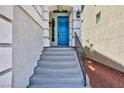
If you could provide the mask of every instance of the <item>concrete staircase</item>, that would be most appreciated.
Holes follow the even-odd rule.
[[[30,83],[28,87],[31,88],[80,88],[84,87],[83,82],[84,82],[82,73],[75,49],[73,48],[61,48],[57,47],[55,48],[45,48],[41,57],[39,61],[38,62],[38,66],[34,68],[34,73],[31,77],[30,79]]]

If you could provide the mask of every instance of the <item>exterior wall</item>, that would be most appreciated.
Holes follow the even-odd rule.
[[[49,22],[49,17],[48,6],[46,4],[45,6],[41,6],[44,8],[42,10],[44,23],[43,29],[44,27],[44,32],[43,36],[44,38],[43,43],[44,41],[44,47],[49,47],[50,45],[49,31],[49,24],[48,20]]]
[[[73,36],[75,36],[74,32],[76,32],[79,38],[81,37],[81,23],[80,18],[78,18],[77,19],[76,14],[78,10],[80,11],[81,10],[81,6],[79,5],[73,5],[72,16],[72,33],[73,31],[72,35],[73,39],[72,37],[72,46],[75,46],[75,37]]]
[[[14,6],[14,10],[13,17],[14,18],[13,25],[13,57],[13,78],[12,83],[13,81],[13,86],[11,87],[27,87],[29,83],[29,79],[31,75],[32,75],[34,71],[34,67],[37,65],[37,61],[39,58],[43,48],[43,21],[41,17],[40,17],[37,10],[39,9],[38,7],[36,11],[35,7],[33,6]]]
[[[69,17],[69,46],[72,46],[73,42],[73,40],[72,40],[74,36],[73,35],[73,30],[72,32],[73,27],[72,24],[73,26],[72,14],[74,13],[70,12]]]
[[[83,41],[83,39],[84,27],[82,25],[84,20],[83,15],[83,9],[81,9],[81,15],[80,13],[81,17],[81,20],[80,18],[81,24],[81,32],[80,37],[81,41]],[[83,42],[81,42],[82,43],[83,45]]]
[[[123,45],[124,47],[124,30],[123,32],[124,26],[124,20],[123,22],[124,14],[124,6],[85,6],[83,11],[83,15],[84,21],[82,24],[83,30],[84,28],[83,39],[83,45],[86,49],[86,50],[88,57],[101,63],[109,66],[120,71],[124,72],[124,51]],[[97,25],[96,22],[96,15],[100,10],[101,12],[101,20]]]
[[[11,87],[12,85],[12,29],[13,13],[13,7],[11,6],[0,6],[0,85],[1,89],[3,87]]]

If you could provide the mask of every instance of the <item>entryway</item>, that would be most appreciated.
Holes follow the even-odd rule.
[[[69,44],[69,20],[68,22],[69,18],[68,16],[58,16],[58,46],[68,46]]]

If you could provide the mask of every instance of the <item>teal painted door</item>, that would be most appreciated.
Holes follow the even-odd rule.
[[[69,42],[69,20],[68,16],[58,16],[58,45],[61,46],[61,45],[64,46],[68,46]]]

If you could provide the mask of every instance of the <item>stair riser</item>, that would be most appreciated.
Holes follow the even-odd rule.
[[[74,51],[74,49],[44,49],[44,51]]]
[[[40,65],[43,67],[41,68],[53,69],[68,69],[66,68],[71,69],[75,68],[73,69],[78,68],[80,67],[76,66],[58,66],[60,65],[56,66],[58,65],[54,66],[44,65]]]
[[[77,52],[70,51],[66,52],[68,51],[64,52],[61,52],[57,51],[59,52],[54,51],[54,52],[47,51],[43,51],[43,54],[75,54]]]
[[[43,74],[47,73],[48,74],[61,74],[59,73],[64,74],[76,74],[80,72],[80,70],[64,70],[62,71],[58,69],[52,70],[46,70],[42,69],[38,70],[40,69],[35,69],[34,72],[36,73]]]
[[[44,62],[40,61],[37,63],[40,65],[49,65],[54,66],[52,65],[59,66],[57,65],[62,66],[69,66],[73,65],[71,66],[76,65],[77,67],[78,63],[76,61],[74,62],[71,61],[67,62],[48,62],[50,61],[46,62],[48,61]]]
[[[77,63],[79,64],[77,60],[76,61],[74,60],[68,60],[70,61],[66,60],[65,61],[61,60],[56,61],[54,60],[45,60],[47,59],[43,60],[40,60],[42,59],[38,60],[38,63],[44,63],[48,64],[46,63],[51,64],[57,64],[66,63],[64,64],[69,63],[67,64],[71,63],[69,64],[73,63],[76,64],[74,63],[78,64]]]
[[[63,59],[65,58],[66,60],[66,58],[69,59],[74,59],[74,56],[50,56],[42,55],[41,58],[54,58],[52,59],[56,58],[60,59],[58,58]]]
[[[48,67],[48,68],[50,67],[54,69],[54,68],[63,68],[64,69],[64,68],[80,68],[80,66],[78,64],[74,63],[67,64],[67,63],[66,64],[58,64],[58,63],[60,63],[59,61],[57,64],[54,63],[53,65],[52,62],[50,64],[49,63],[38,63],[38,65],[39,67]],[[68,63],[69,63],[69,62]]]
[[[44,71],[35,71],[36,74],[46,74],[44,73],[49,74],[61,74],[59,73],[64,74],[78,74],[78,72],[61,72],[63,71],[59,72],[60,71],[56,72]]]
[[[52,79],[53,78],[73,78],[71,77],[75,78],[79,78],[83,76],[79,73],[77,74],[35,74],[30,78],[48,78],[48,77]]]
[[[56,57],[60,56],[64,56],[64,57],[68,56],[71,57],[76,55],[74,54],[70,54],[72,53],[68,54],[70,53],[66,54],[62,53],[64,54],[61,54],[57,53],[59,54],[50,53],[52,54],[47,53],[45,54],[44,52],[44,56],[58,56]]]
[[[75,51],[75,49],[71,48],[47,48],[43,50],[47,51]]]
[[[62,66],[65,67],[63,66],[70,67],[72,66],[73,68],[74,66],[76,67],[80,66],[75,62],[75,63],[70,62],[66,62],[64,65],[62,62],[58,62],[58,63],[53,62],[49,63],[51,62],[45,62],[47,63],[43,62],[42,63],[38,63],[39,66],[55,66],[53,67],[58,66],[58,67]],[[70,64],[69,65],[69,63],[70,63]]]
[[[52,62],[50,61],[55,62],[66,62],[64,61],[68,62],[67,61],[73,62],[71,61],[78,61],[76,59],[72,59],[64,58],[66,59],[60,58],[56,58],[58,59],[52,58],[43,58],[39,60],[46,61]]]
[[[73,54],[77,52],[73,51],[43,51],[43,54],[47,54],[45,53],[52,54]]]

